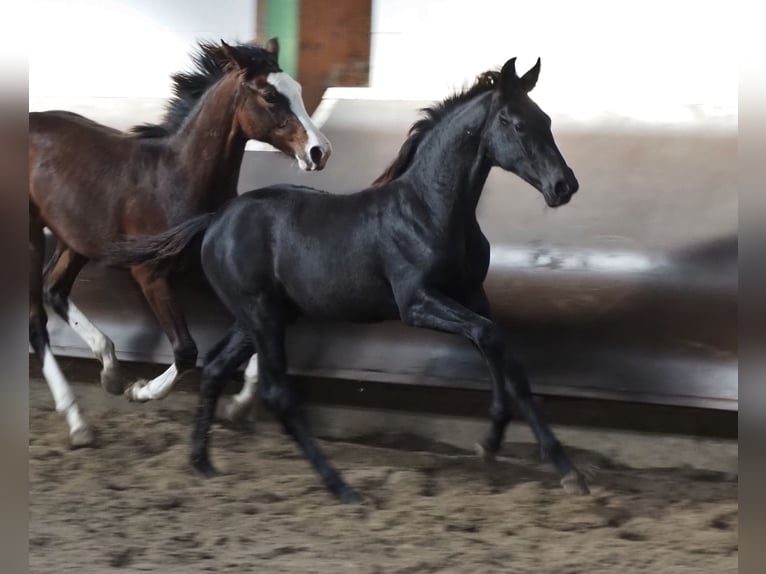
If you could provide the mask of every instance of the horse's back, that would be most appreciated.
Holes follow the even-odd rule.
[[[135,188],[120,183],[131,179],[127,170],[146,154],[124,133],[72,112],[62,111],[47,111],[29,113],[29,199],[40,212],[44,222],[60,240],[82,255],[96,257],[104,243],[113,239],[123,231],[124,214],[123,205],[137,205]],[[142,221],[149,220],[149,216],[143,216]],[[152,166],[145,161],[144,166]]]
[[[73,112],[61,110],[49,110],[51,111],[33,112],[29,112],[29,128],[30,134],[39,133],[47,133],[54,132],[58,130],[67,130],[76,129],[93,130],[101,133],[115,135],[124,135],[121,131],[97,122],[84,116]]]
[[[92,161],[101,170],[105,162],[118,161],[132,145],[128,142],[131,138],[121,131],[99,123],[76,113],[56,110],[57,111],[29,112],[30,169],[39,161],[48,164],[54,163],[66,166],[75,162],[79,165],[86,165]]]
[[[325,197],[334,195],[329,192],[308,186],[295,184],[276,184],[247,191],[241,194],[242,201],[248,201],[253,200],[260,201],[272,199],[279,201],[289,200],[292,201],[297,198],[305,196],[310,197],[318,196]]]
[[[335,196],[327,192],[306,186],[287,184],[277,184],[244,192],[230,202],[218,212],[214,226],[215,230],[208,233],[217,235],[223,233],[229,233],[236,228],[257,229],[259,233],[269,229],[281,227],[284,221],[294,221],[298,212],[303,212],[306,208],[317,207],[314,199],[319,198],[326,200]]]

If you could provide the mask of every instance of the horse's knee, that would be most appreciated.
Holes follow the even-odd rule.
[[[503,351],[503,339],[498,329],[490,322],[486,322],[475,326],[472,333],[472,337],[477,345],[488,354],[497,356],[497,358],[502,357]]]
[[[266,407],[278,416],[286,415],[294,410],[295,404],[295,398],[290,390],[281,386],[275,385],[258,385],[258,393]]]
[[[225,377],[226,372],[223,364],[219,361],[214,360],[205,364],[202,370],[202,380],[201,384],[203,389],[208,386]]]
[[[519,362],[512,358],[508,358],[506,362],[506,366],[510,381],[509,388],[512,398],[516,401],[527,402],[533,400],[533,396],[525,368]]]
[[[504,424],[508,423],[512,418],[512,412],[510,404],[506,397],[505,397],[493,402],[490,406],[489,413],[490,418],[497,423]]]

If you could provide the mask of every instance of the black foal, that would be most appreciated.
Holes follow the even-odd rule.
[[[578,182],[554,143],[549,118],[528,96],[538,78],[540,62],[520,78],[511,59],[498,71],[482,73],[472,87],[425,111],[427,116],[414,125],[397,158],[371,188],[349,195],[334,195],[303,187],[279,185],[244,193],[216,214],[199,217],[162,235],[127,243],[113,253],[114,260],[124,263],[176,256],[197,234],[205,231],[200,255],[207,278],[237,321],[225,338],[210,354],[203,372],[202,392],[195,423],[192,462],[204,474],[214,473],[208,457],[209,428],[219,395],[230,374],[256,349],[258,356],[260,396],[302,448],[330,491],[341,501],[354,501],[358,497],[325,458],[309,434],[292,385],[286,373],[285,326],[298,315],[349,322],[371,322],[399,319],[409,325],[461,335],[471,341],[483,355],[489,368],[492,392],[491,425],[481,445],[486,457],[499,450],[511,415],[511,401],[517,404],[533,430],[544,455],[552,460],[567,492],[588,493],[587,483],[568,457],[533,400],[525,370],[506,348],[500,331],[492,320],[483,285],[489,266],[489,244],[477,222],[476,207],[490,169],[494,166],[513,172],[539,190],[550,207],[564,206],[578,189]]]

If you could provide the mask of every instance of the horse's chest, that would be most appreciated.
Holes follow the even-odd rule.
[[[482,285],[488,271],[489,255],[489,248],[481,245],[479,241],[467,239],[433,260],[429,270],[427,279],[429,283],[449,293],[460,293],[472,290]]]
[[[439,287],[447,293],[461,293],[471,291],[481,286],[486,275],[482,270],[472,266],[464,266],[460,268],[450,267],[441,272],[434,274],[429,283]]]

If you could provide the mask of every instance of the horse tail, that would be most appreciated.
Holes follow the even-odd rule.
[[[206,213],[186,221],[159,234],[133,238],[115,242],[105,248],[102,256],[99,261],[111,266],[126,267],[142,264],[158,267],[178,258],[195,238],[206,230],[212,221],[214,213]]]

